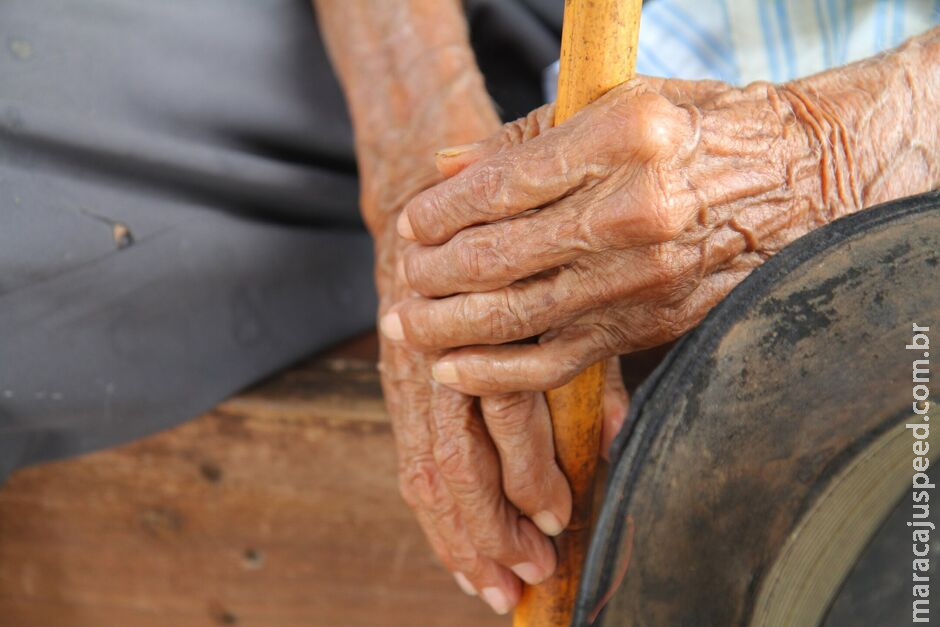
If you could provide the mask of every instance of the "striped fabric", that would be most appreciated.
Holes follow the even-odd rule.
[[[651,0],[644,5],[637,63],[638,72],[642,74],[690,79],[717,79],[740,86],[759,79],[780,82],[808,75],[870,56],[896,46],[912,35],[921,33],[940,22],[940,0]],[[546,74],[546,90],[553,100],[557,71],[557,63]]]

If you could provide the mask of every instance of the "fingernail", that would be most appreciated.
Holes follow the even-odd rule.
[[[455,157],[470,151],[478,147],[479,143],[473,143],[467,144],[443,148],[435,152],[436,157],[445,158],[450,158]]]
[[[404,339],[404,334],[400,316],[396,313],[389,313],[381,318],[380,325],[382,333],[388,338],[395,341],[400,341]]]
[[[396,226],[398,234],[405,239],[412,240],[416,239],[412,226],[406,212],[402,210],[397,220]]]
[[[432,375],[434,379],[440,383],[447,384],[454,384],[459,383],[459,379],[456,367],[450,362],[442,361],[434,364],[432,368]]]
[[[533,585],[541,583],[545,578],[543,571],[538,566],[533,563],[521,563],[512,567],[511,570],[524,581],[528,584]]]
[[[499,588],[493,587],[487,587],[482,590],[481,595],[484,601],[499,615],[505,615],[510,611],[511,607],[509,600],[503,592]]]
[[[465,594],[472,596],[476,596],[477,592],[475,588],[466,577],[466,576],[459,572],[452,573],[457,584]]]
[[[407,282],[407,276],[405,268],[405,264],[403,259],[399,259],[396,263],[396,274],[398,279],[403,282]]]
[[[542,511],[533,516],[532,520],[542,532],[549,536],[558,536],[564,529],[559,519],[552,513],[548,511]]]

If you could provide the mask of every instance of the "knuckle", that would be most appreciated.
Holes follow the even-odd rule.
[[[453,527],[457,522],[459,518],[459,510],[457,505],[450,499],[437,501],[425,510],[425,514],[432,525],[438,529],[443,529],[449,527]]]
[[[419,241],[432,244],[439,244],[447,239],[447,230],[453,211],[452,207],[453,183],[449,181],[437,187],[423,191],[414,198],[406,208],[410,223]]]
[[[476,201],[483,212],[483,217],[499,213],[499,208],[508,205],[505,195],[504,176],[502,168],[492,165],[485,165],[476,169],[470,177],[468,182],[469,192]]]
[[[480,278],[487,263],[486,259],[489,255],[488,251],[467,238],[465,238],[456,246],[456,264],[459,272],[464,278],[472,280]]]
[[[695,259],[672,246],[660,245],[650,249],[649,265],[650,287],[648,294],[667,303],[678,302],[684,299],[696,285]]]
[[[511,535],[500,528],[500,526],[494,522],[485,529],[476,529],[474,536],[474,544],[477,550],[482,554],[500,563],[506,563],[515,553]]]
[[[688,116],[664,97],[652,91],[646,91],[629,98],[621,98],[617,104],[617,117],[628,125],[635,148],[642,157],[655,157],[667,154],[674,150],[683,127],[683,121],[687,122]]]
[[[675,201],[665,194],[659,194],[656,200],[646,205],[648,209],[644,214],[644,229],[652,240],[658,242],[665,242],[675,239],[684,231],[686,224],[686,218],[676,205]]]
[[[589,303],[594,304],[605,302],[608,283],[605,279],[605,274],[603,270],[603,264],[600,265],[601,270],[593,264],[576,262],[566,268],[567,278],[569,282],[583,298],[587,298]],[[602,261],[613,258],[611,253],[607,252],[599,254],[597,259]]]
[[[505,490],[507,498],[521,510],[528,514],[533,514],[542,509],[539,502],[543,492],[543,480],[530,470],[526,472],[513,473],[507,477]]]
[[[570,351],[570,353],[561,358],[558,363],[558,367],[546,375],[548,384],[552,388],[561,387],[577,375],[584,367],[583,361],[578,353],[574,351]]]
[[[680,302],[670,305],[659,306],[656,310],[656,320],[655,329],[658,341],[668,341],[681,336],[692,326],[692,319],[685,302],[680,300]]]
[[[417,247],[409,247],[402,255],[402,260],[406,279],[409,285],[416,289],[423,280],[425,275],[423,259],[419,253]]]
[[[515,437],[527,435],[529,429],[529,421],[534,411],[534,399],[532,394],[524,393],[517,393],[492,397],[487,400],[485,408],[488,420],[492,425],[491,429],[503,436]]]
[[[619,239],[616,234],[626,232],[621,223],[620,215],[624,212],[616,206],[611,210],[600,212],[594,216],[590,215],[591,207],[582,212],[589,219],[569,221],[559,226],[558,233],[558,238],[567,243],[571,249],[589,252],[597,252],[617,244]]]
[[[417,509],[435,501],[437,497],[439,488],[439,480],[436,466],[433,460],[429,458],[417,458],[406,461],[399,470],[398,483],[399,491],[403,499],[410,508]]]
[[[531,111],[525,116],[505,124],[500,131],[501,148],[503,149],[521,144],[538,136],[553,126],[554,110],[554,105],[544,105]]]
[[[629,327],[621,323],[611,322],[598,323],[595,328],[595,332],[589,336],[585,352],[586,356],[602,355],[605,357],[618,353],[624,346],[629,346],[629,342],[631,333]]]
[[[437,342],[440,337],[437,331],[443,327],[431,323],[431,321],[439,317],[436,312],[435,306],[429,301],[416,299],[402,304],[397,311],[409,347],[421,352],[433,351],[437,346]]]
[[[604,208],[599,219],[603,231],[618,234],[617,241],[626,236],[628,240],[638,239],[642,243],[663,243],[676,239],[686,229],[689,218],[687,208],[680,205],[675,194],[670,194],[667,190],[671,184],[668,179],[671,175],[658,167],[652,166],[643,170],[638,182],[623,199],[611,204]]]
[[[441,472],[447,477],[450,484],[463,488],[475,484],[476,473],[472,453],[472,446],[469,435],[465,435],[458,432],[437,439],[433,447],[433,458]]]
[[[528,116],[526,116],[507,123],[503,126],[500,132],[503,146],[512,146],[520,144],[526,140],[528,124]]]
[[[450,548],[450,555],[458,570],[472,579],[481,574],[482,568],[479,551],[469,542],[461,542]]]
[[[568,354],[571,351],[565,351],[566,354],[557,358],[553,355],[551,359],[540,359],[524,366],[528,388],[544,391],[561,387],[578,373],[580,361]]]
[[[554,110],[554,105],[544,105],[531,111],[525,116],[507,124],[504,130],[505,136],[510,144],[520,144],[530,140],[538,136],[553,126]]]
[[[530,318],[523,304],[514,290],[503,290],[500,294],[500,303],[488,310],[489,324],[492,337],[505,341],[519,339],[526,336],[530,327]]]
[[[554,127],[555,106],[553,102],[542,106],[532,111],[527,117],[527,139],[533,138]]]
[[[512,267],[510,260],[506,257],[501,242],[492,235],[486,227],[480,227],[458,235],[454,242],[456,249],[456,262],[458,270],[464,278],[474,281],[483,281],[492,276],[498,276],[509,272]]]
[[[663,337],[674,338],[680,336],[684,331],[685,326],[683,316],[674,308],[665,308],[660,312],[659,325],[660,332]]]

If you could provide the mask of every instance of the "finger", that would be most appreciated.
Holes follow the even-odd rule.
[[[474,143],[449,147],[438,150],[435,154],[435,165],[439,172],[446,178],[453,177],[470,165],[491,154],[498,152],[499,147],[496,143],[495,139],[491,139]],[[409,240],[416,239],[407,215],[403,210],[397,218],[396,228],[400,236]],[[493,135],[494,138],[499,138],[499,135]]]
[[[506,497],[535,523],[545,535],[557,536],[568,524],[572,506],[570,489],[566,478],[556,462],[551,419],[544,395],[540,393],[516,393],[481,398],[480,405],[487,429],[497,449],[502,469],[502,479]]]
[[[451,177],[478,160],[529,140],[537,136],[544,130],[552,126],[554,115],[554,104],[552,103],[535,109],[526,116],[506,124],[497,132],[484,140],[472,144],[449,147],[437,151],[435,158],[438,169],[445,177]]]
[[[472,540],[460,518],[459,511],[454,507],[451,516],[446,520],[430,518],[425,511],[417,511],[416,515],[422,528],[439,558],[446,568],[452,572],[456,583],[468,595],[479,596],[498,614],[505,614],[513,608],[521,595],[521,587],[518,577],[508,569],[481,555],[473,545]]]
[[[447,178],[454,176],[479,160],[526,141],[540,134],[543,130],[551,127],[554,114],[554,103],[536,109],[525,117],[506,124],[498,131],[485,140],[471,144],[450,147],[439,150],[435,155],[435,161],[438,171]],[[407,214],[403,210],[397,221],[397,228],[399,235],[406,239],[413,240],[417,239]]]
[[[605,180],[626,164],[639,165],[657,163],[694,141],[690,112],[649,91],[643,80],[629,82],[610,91],[559,127],[545,130],[532,139],[474,163],[455,176],[413,198],[404,209],[410,235],[422,243],[432,245],[441,244],[466,227],[500,220],[542,207],[580,188]],[[671,234],[683,221],[684,216],[655,212],[652,217],[668,219],[656,228]]]
[[[603,423],[601,445],[601,455],[608,460],[610,447],[615,437],[619,434],[623,427],[629,405],[629,397],[623,382],[619,357],[610,357],[607,363],[603,405]]]
[[[612,281],[613,274],[597,274],[589,267],[572,265],[564,270],[528,281],[522,281],[492,292],[460,294],[439,300],[416,298],[404,301],[392,308],[380,321],[380,328],[387,338],[406,343],[409,347],[424,351],[432,351],[477,344],[499,344],[529,338],[543,333],[553,327],[567,324],[603,302],[612,288],[625,288],[642,274],[641,267],[633,277],[625,277],[623,281]]]
[[[684,230],[695,213],[698,203],[693,192],[674,193],[665,201],[659,188],[627,183],[642,177],[647,163],[626,163],[617,179],[609,179],[587,189],[581,189],[537,211],[511,219],[464,229],[439,246],[411,246],[405,251],[401,261],[403,277],[420,294],[433,298],[464,292],[490,291],[507,286],[516,281],[569,263],[587,254],[608,250],[653,245],[671,240]]]
[[[448,178],[453,176],[493,151],[486,142],[476,142],[478,143],[450,147],[439,150],[435,153],[435,163],[438,170],[442,175]],[[405,224],[399,224],[399,232],[403,228],[409,228],[410,224],[405,219]]]
[[[460,511],[446,485],[441,478],[433,458],[424,461],[412,460],[406,462],[405,469],[402,473],[402,494],[412,509],[433,550],[445,567],[452,572],[459,587],[468,594],[478,594],[498,614],[505,614],[515,605],[522,591],[517,576],[491,559],[484,556],[476,549],[461,516]]]
[[[405,278],[414,290],[426,297],[440,297],[462,292],[490,291],[507,286],[515,281],[567,263],[586,253],[599,251],[602,245],[595,236],[593,213],[597,206],[583,206],[584,195],[562,200],[542,211],[508,220],[465,229],[440,246],[410,246],[404,253],[402,262]]]
[[[570,165],[565,155],[580,154],[573,146],[581,138],[569,129],[540,127],[540,134],[518,145],[506,140],[505,148],[462,169],[458,174],[419,194],[409,202],[402,214],[400,235],[427,244],[441,244],[466,226],[499,220],[554,201],[578,186],[595,173],[595,165],[587,162]],[[519,141],[519,133],[503,132]]]
[[[382,343],[382,384],[392,423],[399,455],[399,488],[403,498],[413,511],[434,552],[445,566],[454,573],[456,582],[466,593],[477,592],[497,612],[506,614],[521,593],[519,580],[513,573],[478,552],[472,542],[452,496],[441,476],[432,454],[433,422],[430,415],[431,410],[430,385],[426,380],[424,355],[408,355],[399,347]]]
[[[472,399],[436,385],[432,397],[432,412],[435,428],[434,460],[455,502],[475,548],[479,553],[510,569],[527,583],[539,583],[553,572],[557,562],[553,545],[534,525],[506,500],[502,490],[499,459]],[[506,598],[514,605],[518,596]],[[476,582],[469,573],[465,573],[476,586]]]
[[[435,380],[463,393],[478,396],[485,396],[524,391],[534,392],[557,388],[566,383],[588,366],[611,354],[603,354],[610,349],[602,328],[590,324],[566,327],[549,339],[535,344],[516,344],[487,347],[470,347],[453,351],[437,362],[432,370]]]
[[[397,412],[393,416],[400,453],[399,488],[403,498],[413,511],[433,550],[445,567],[455,574],[455,580],[465,592],[477,592],[497,613],[506,614],[518,600],[521,590],[517,576],[476,549],[452,494],[444,481],[433,457],[428,425],[430,409],[430,397],[407,390],[403,394],[400,386],[395,386],[396,390],[392,394]]]
[[[690,272],[698,272],[698,247],[669,252],[668,258],[652,249],[642,248],[598,253],[577,261],[563,268],[489,292],[460,294],[439,300],[415,298],[396,305],[380,322],[383,333],[418,350],[429,351],[479,344],[499,344],[529,338],[569,324],[592,310],[606,308],[610,303],[621,302],[632,297],[648,300],[660,297],[661,291],[671,295]]]
[[[436,381],[467,394],[483,396],[523,391],[549,390],[565,384],[590,364],[614,356],[657,346],[677,338],[699,323],[713,306],[747,275],[751,268],[723,271],[706,277],[677,304],[661,304],[654,301],[638,301],[634,304],[623,303],[615,318],[605,310],[587,316],[575,324],[542,336],[537,344],[516,344],[487,347],[479,346],[464,348],[449,353],[435,363],[431,370]]]

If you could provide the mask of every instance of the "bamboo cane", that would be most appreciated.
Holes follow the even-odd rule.
[[[599,450],[605,366],[603,361],[590,367],[565,386],[546,393],[553,422],[556,456],[573,492],[572,518],[566,530],[554,540],[558,554],[558,567],[551,578],[539,586],[526,586],[514,617],[514,627],[567,627],[570,622],[590,533],[594,480]],[[640,13],[642,0],[566,0],[565,4],[556,108],[554,123],[560,124],[607,91],[634,76]]]

